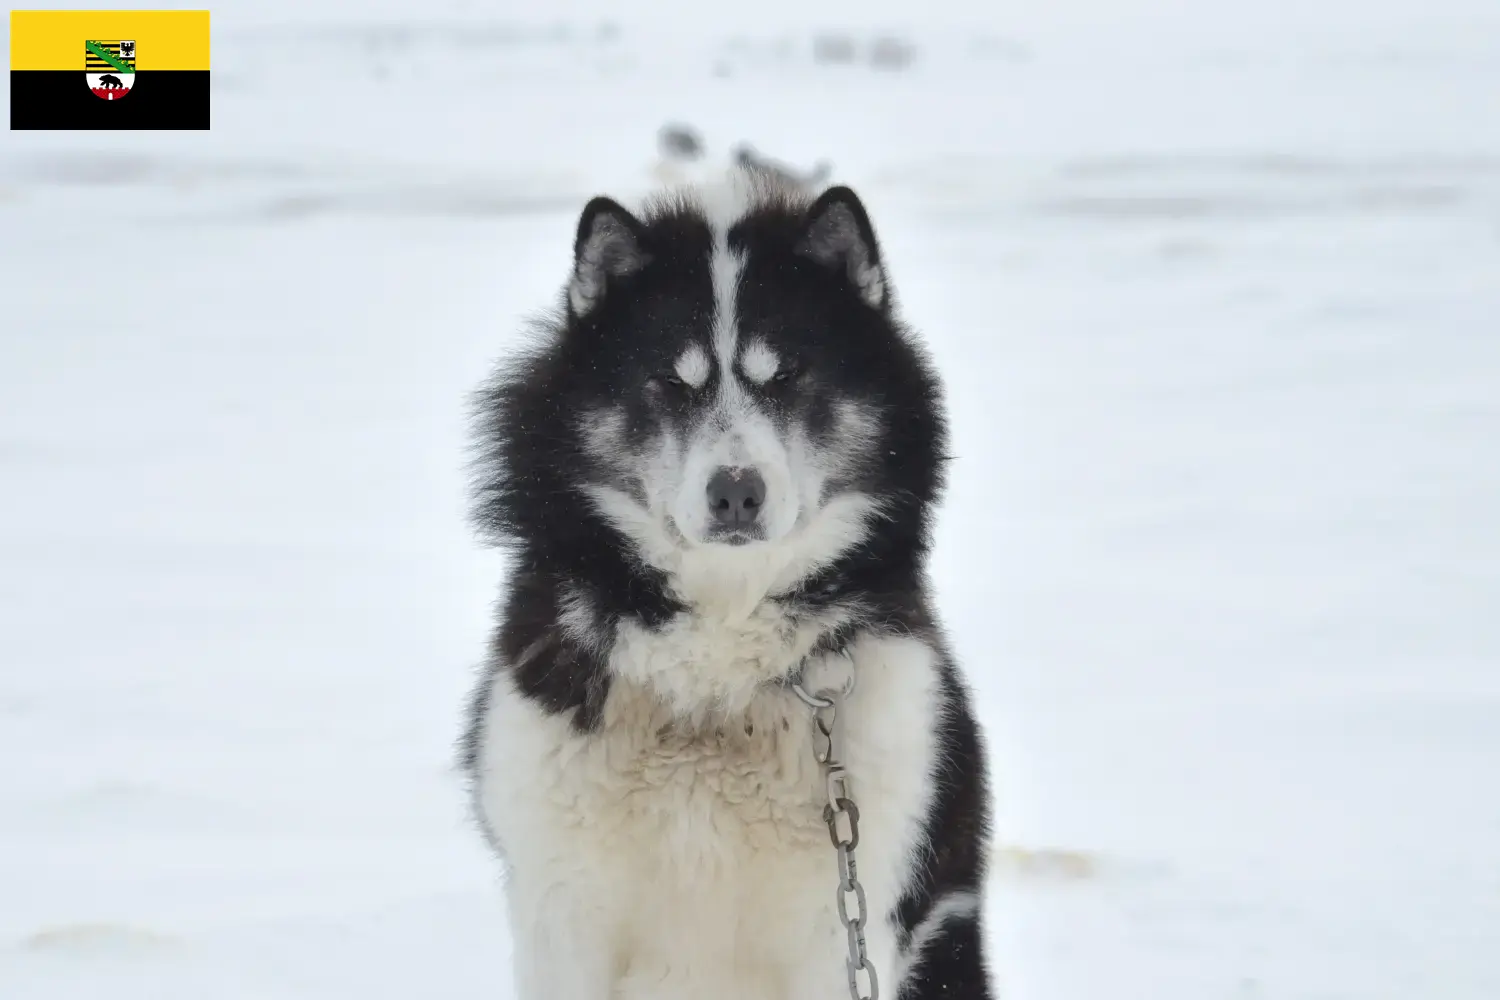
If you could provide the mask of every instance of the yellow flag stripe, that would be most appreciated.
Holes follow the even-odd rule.
[[[155,70],[210,70],[210,43],[209,10],[180,11],[78,10],[55,11],[12,10],[10,26],[11,43],[10,69],[17,71],[41,71],[84,70],[86,40],[134,40],[136,44],[136,71],[144,72]]]

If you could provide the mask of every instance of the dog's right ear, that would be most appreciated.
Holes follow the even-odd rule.
[[[568,290],[568,307],[573,318],[582,318],[598,307],[612,281],[636,274],[650,262],[650,255],[644,250],[644,227],[631,213],[612,199],[600,196],[592,199],[584,208],[580,218],[575,244],[574,269]]]

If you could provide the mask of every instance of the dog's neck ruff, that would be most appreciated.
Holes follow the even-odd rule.
[[[801,605],[793,599],[768,598],[755,605],[747,615],[724,616],[686,607],[655,623],[633,616],[622,620],[614,627],[607,668],[615,681],[645,692],[683,719],[720,719],[740,716],[772,690],[788,692],[794,683],[802,683],[810,690],[838,690],[846,684],[847,658],[836,655],[844,651],[865,617],[858,607],[844,603]],[[587,631],[575,629],[575,640],[587,636]]]

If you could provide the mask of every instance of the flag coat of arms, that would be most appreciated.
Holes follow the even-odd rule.
[[[209,11],[21,10],[11,12],[11,129],[208,129],[210,125]]]
[[[108,100],[115,100],[128,94],[135,80],[135,40],[86,40],[85,45],[85,61],[86,77],[89,88],[96,97]]]

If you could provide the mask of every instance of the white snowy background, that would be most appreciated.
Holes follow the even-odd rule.
[[[957,455],[933,572],[991,738],[1001,839],[989,906],[995,970],[1009,1000],[1496,1000],[1500,986],[1500,11],[1496,0],[1063,0],[624,5],[228,0],[215,5],[211,133],[6,133],[0,143],[0,998],[10,1000],[316,1000],[510,995],[508,938],[493,863],[468,825],[450,750],[501,570],[464,524],[464,396],[563,281],[576,210],[596,191],[630,197],[650,184],[656,129],[669,120],[698,125],[718,156],[741,139],[796,165],[827,157],[873,210],[908,317],[924,332],[948,379]],[[867,53],[887,35],[913,47],[908,66],[871,66]],[[853,39],[852,63],[819,63],[814,41],[828,33]]]

